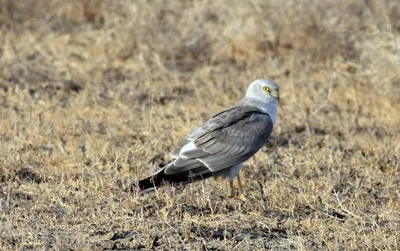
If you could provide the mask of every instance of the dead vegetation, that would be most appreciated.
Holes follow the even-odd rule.
[[[124,250],[128,249],[193,250],[318,250],[325,249],[396,250],[400,248],[400,74],[400,4],[397,0],[307,1],[218,1],[0,0],[0,250],[58,249],[63,250]],[[148,196],[140,197],[125,193],[131,181],[146,176],[169,160],[167,153],[180,137],[217,111],[230,105],[242,96],[249,81],[268,76],[280,84],[282,101],[279,107],[277,124],[270,142],[244,168],[247,202],[228,199],[227,182],[212,180],[193,184],[179,190],[168,188]]]

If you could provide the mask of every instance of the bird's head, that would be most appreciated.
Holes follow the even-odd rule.
[[[266,79],[258,79],[256,80],[250,84],[246,92],[246,98],[254,99],[265,102],[278,101],[279,99],[279,88],[277,84],[270,80]]]

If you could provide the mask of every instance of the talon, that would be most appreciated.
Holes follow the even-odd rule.
[[[245,194],[241,194],[237,197],[242,201],[243,201],[243,202],[247,200],[245,196],[243,195]]]

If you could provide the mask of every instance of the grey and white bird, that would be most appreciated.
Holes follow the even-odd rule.
[[[140,193],[149,192],[165,184],[178,185],[182,185],[212,177],[221,177],[229,180],[230,184],[231,196],[233,196],[234,191],[233,182],[234,178],[238,177],[238,186],[241,196],[243,196],[243,188],[241,182],[239,173],[244,162],[254,155],[267,141],[272,131],[276,119],[277,111],[277,102],[279,99],[279,92],[278,85],[272,81],[267,79],[258,79],[251,83],[247,89],[245,97],[231,107],[216,114],[203,124],[195,129],[179,141],[176,147],[170,154],[173,160],[154,174],[146,179],[140,180],[136,186],[139,188]]]

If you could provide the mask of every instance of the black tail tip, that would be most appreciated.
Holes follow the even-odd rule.
[[[128,191],[134,194],[143,194],[147,193],[152,192],[161,185],[161,182],[158,180],[154,180],[154,177],[150,177],[139,181],[136,181],[131,184]]]
[[[130,192],[135,194],[140,192],[139,183],[140,182],[136,181],[132,183],[131,184],[128,188],[127,190],[129,190],[126,192]]]

